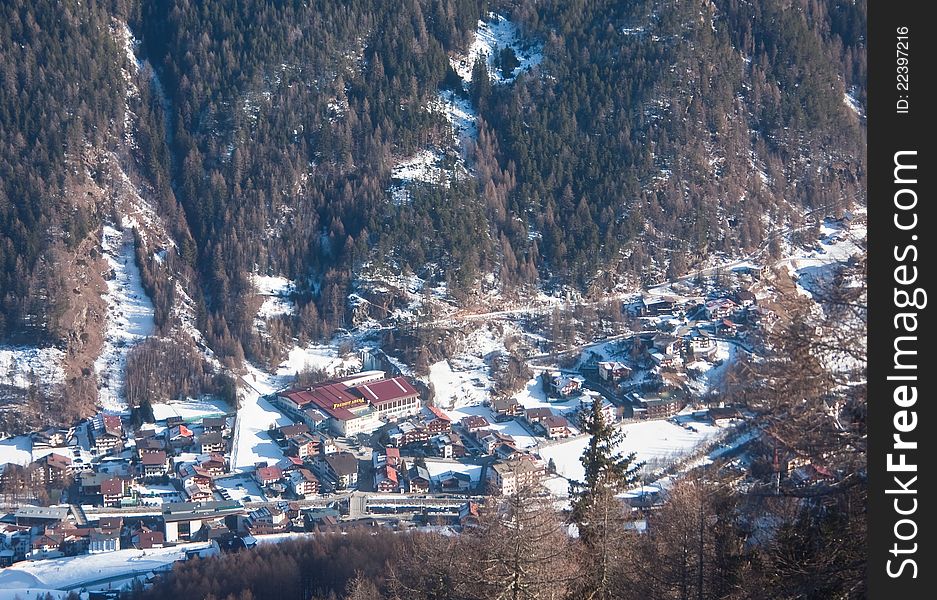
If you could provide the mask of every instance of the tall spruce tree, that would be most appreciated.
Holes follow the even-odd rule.
[[[583,576],[578,583],[577,597],[593,599],[608,599],[616,597],[617,568],[625,552],[624,523],[627,519],[622,503],[614,496],[637,479],[638,473],[643,464],[635,462],[635,453],[625,455],[617,450],[626,435],[605,420],[601,401],[594,399],[590,411],[582,418],[583,431],[592,437],[581,458],[585,470],[583,481],[571,481],[570,490],[572,501],[571,521],[578,526],[580,539],[587,549],[583,554]]]

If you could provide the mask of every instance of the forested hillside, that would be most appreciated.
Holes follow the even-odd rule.
[[[64,380],[73,390],[93,388],[91,368],[101,330],[99,242],[103,223],[124,221],[136,230],[136,255],[144,287],[154,306],[157,334],[205,345],[227,364],[276,358],[285,339],[324,339],[348,322],[347,296],[362,276],[413,271],[433,286],[443,284],[450,300],[471,305],[482,279],[490,275],[504,295],[569,288],[596,294],[684,273],[717,254],[740,255],[768,242],[770,230],[794,222],[812,208],[834,213],[863,201],[865,128],[860,109],[865,99],[865,3],[845,0],[732,0],[540,1],[492,2],[464,0],[242,2],[233,0],[146,2],[122,0],[61,3],[11,0],[0,12],[0,342],[64,347],[72,361]],[[499,49],[496,74],[475,63],[469,85],[454,66],[491,12],[511,20],[525,44],[541,49],[542,61],[520,70],[513,50]],[[295,312],[275,317],[259,332],[254,275],[280,275],[294,282]],[[402,203],[392,196],[395,166],[428,149],[440,155],[441,181],[413,185]],[[474,110],[477,134],[455,139],[445,113],[432,109],[443,93]],[[190,380],[212,380],[199,371]]]

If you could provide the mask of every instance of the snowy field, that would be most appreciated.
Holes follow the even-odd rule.
[[[464,81],[470,83],[474,64],[477,58],[483,56],[487,57],[489,75],[494,82],[499,83],[513,80],[517,73],[528,71],[541,63],[543,57],[541,45],[524,42],[516,25],[505,17],[495,13],[489,13],[487,20],[479,20],[473,41],[465,55],[450,59],[451,66]],[[511,48],[515,53],[520,66],[506,79],[501,70],[495,67],[494,48],[502,49]]]
[[[542,381],[540,377],[536,375],[528,381],[523,390],[515,395],[514,397],[525,409],[547,407],[553,409],[554,414],[563,414],[580,406],[580,397],[575,397],[559,401],[555,399],[548,399],[544,390]]]
[[[270,437],[268,431],[271,425],[280,426],[292,424],[291,420],[285,416],[262,397],[289,386],[298,372],[308,369],[322,369],[333,375],[342,375],[357,372],[361,366],[360,358],[356,356],[340,357],[335,346],[322,346],[315,345],[305,348],[293,347],[286,360],[279,365],[275,374],[267,373],[249,364],[243,379],[246,384],[239,386],[239,407],[236,420],[230,464],[232,470],[241,471],[252,469],[257,462],[278,463],[283,457],[283,453]]]
[[[443,360],[431,365],[428,381],[435,388],[435,405],[448,409],[479,405],[490,397],[493,386],[487,359],[498,354],[505,353],[504,338],[510,332],[494,327],[479,327],[470,333],[459,343],[457,351],[447,360]]]
[[[144,550],[122,550],[114,552],[37,561],[23,561],[0,571],[0,590],[11,588],[34,588],[67,589],[84,587],[100,580],[146,574],[154,569],[170,564],[177,560],[184,559],[186,550],[204,549],[210,546],[205,543],[190,543],[169,548]]]
[[[32,462],[32,442],[30,436],[22,435],[5,440],[0,441],[0,465],[11,463],[19,465],[26,465]]]
[[[152,405],[154,420],[158,422],[163,421],[171,417],[180,417],[188,423],[195,423],[206,417],[214,417],[225,416],[233,412],[225,401],[217,399],[204,398],[206,399],[191,399],[183,401],[173,401],[166,403]]]
[[[45,387],[64,381],[64,372],[62,368],[62,363],[64,359],[64,352],[57,348],[41,348],[22,346],[0,346],[0,386],[10,386],[26,390],[33,384]]]
[[[646,462],[648,468],[654,469],[667,464],[671,464],[688,455],[722,430],[708,423],[695,421],[688,425],[693,429],[675,424],[668,420],[656,420],[619,426],[627,434],[622,444],[616,449],[626,454],[632,452],[636,452],[636,460]],[[583,479],[584,471],[580,458],[588,442],[588,437],[584,436],[545,447],[539,451],[544,461],[554,460],[558,474],[564,477],[579,480]]]
[[[107,307],[107,323],[104,346],[95,366],[99,383],[99,403],[105,410],[124,411],[127,407],[123,397],[123,389],[127,355],[132,345],[152,334],[155,328],[153,305],[143,288],[139,270],[135,261],[134,245],[129,231],[122,232],[107,224],[103,227],[102,252],[115,277],[106,282],[108,289],[105,296]]]
[[[264,301],[259,310],[257,316],[260,320],[280,315],[288,315],[293,314],[295,308],[289,296],[294,290],[294,283],[283,276],[268,276],[252,274],[251,279],[259,295],[264,296]]]

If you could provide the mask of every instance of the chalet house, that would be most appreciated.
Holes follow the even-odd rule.
[[[390,465],[386,465],[375,472],[375,490],[382,493],[394,493],[400,491],[400,483],[397,469]]]
[[[103,531],[99,529],[92,529],[89,536],[88,551],[89,554],[97,554],[116,551],[120,549],[120,545],[119,532],[111,531]]]
[[[134,549],[145,550],[155,548],[162,548],[165,542],[164,535],[162,531],[154,531],[146,527],[140,527],[131,534],[131,543]]]
[[[520,451],[515,446],[503,443],[499,443],[493,450],[492,454],[501,460],[508,460],[520,454]]]
[[[430,446],[435,452],[435,454],[443,458],[453,458],[453,445],[449,436],[441,434],[430,439]]]
[[[32,433],[31,436],[33,449],[59,448],[66,445],[68,431],[51,427],[44,430]]]
[[[429,493],[431,482],[429,472],[425,467],[415,466],[411,469],[408,480],[409,488],[409,493]]]
[[[662,368],[674,368],[682,364],[682,360],[671,354],[663,354],[653,350],[649,355],[654,366]]]
[[[320,433],[319,438],[320,450],[323,455],[326,455],[336,453],[338,450],[333,438],[325,434]]]
[[[663,398],[643,399],[641,401],[640,408],[644,409],[644,416],[648,419],[656,419],[667,418],[676,414],[686,405],[683,401],[674,397]]]
[[[729,298],[721,298],[706,302],[705,307],[710,319],[720,319],[728,317],[738,309],[738,305]]]
[[[165,452],[167,447],[165,438],[161,437],[148,437],[144,438],[137,438],[136,443],[137,456],[142,458],[143,454],[154,452]]]
[[[308,407],[302,411],[300,417],[303,423],[307,425],[312,430],[319,430],[326,426],[327,426],[329,417],[322,411],[314,407]]]
[[[512,447],[516,447],[516,442],[512,436],[493,430],[480,430],[475,433],[476,440],[482,447],[486,453],[493,454],[496,448],[500,445],[504,444]]]
[[[525,418],[531,425],[539,423],[544,420],[544,419],[553,415],[553,413],[551,409],[547,407],[538,407],[534,408],[528,408],[525,412]]]
[[[632,374],[632,369],[623,363],[618,361],[600,361],[597,365],[599,378],[610,383],[616,383],[628,379]]]
[[[467,452],[463,441],[460,435],[453,431],[448,434],[449,445],[452,447],[452,458],[460,458],[466,456]]]
[[[31,554],[35,556],[38,555],[47,555],[48,557],[57,556],[61,556],[64,554],[60,550],[64,542],[65,535],[57,530],[47,528],[44,532],[33,538],[31,545]]]
[[[122,447],[124,438],[123,429],[119,416],[113,415],[98,415],[92,420],[93,428],[91,434],[94,449],[97,454],[106,454]]]
[[[357,459],[352,453],[346,452],[338,452],[338,453],[327,455],[324,460],[327,472],[336,483],[339,488],[345,488],[357,485],[358,471]]]
[[[439,483],[440,491],[446,493],[459,493],[469,491],[472,487],[472,482],[469,474],[460,472],[450,472],[439,477]]]
[[[187,451],[194,443],[194,432],[184,424],[180,424],[167,428],[166,433],[166,438],[168,446],[173,449]]]
[[[430,438],[430,432],[424,428],[416,425],[410,422],[402,422],[397,427],[399,435],[393,436],[399,446],[405,446],[411,444],[424,442]]]
[[[505,496],[514,494],[519,490],[538,485],[545,474],[545,470],[539,462],[531,458],[522,457],[512,460],[493,464],[487,468],[487,485],[489,493],[494,495]]]
[[[451,418],[438,408],[434,406],[429,406],[424,409],[424,428],[431,434],[447,432],[451,430]]]
[[[710,357],[716,352],[717,348],[716,341],[708,332],[696,329],[687,338],[687,345],[688,353],[694,357],[698,358],[703,357]]]
[[[756,305],[757,299],[755,294],[748,290],[742,289],[736,292],[736,300],[739,306],[746,308]]]
[[[264,506],[248,514],[247,525],[252,534],[259,534],[281,532],[289,528],[290,522],[286,513],[278,508],[270,506]]]
[[[497,398],[491,404],[491,408],[496,414],[496,420],[500,421],[505,420],[509,420],[522,414],[524,409],[520,403],[515,398]]]
[[[201,422],[202,427],[204,432],[214,432],[223,433],[227,428],[227,417],[204,417]]]
[[[318,437],[314,436],[309,433],[304,433],[290,438],[289,441],[288,453],[293,456],[303,459],[316,456],[319,454],[320,443]]]
[[[78,474],[79,493],[85,495],[97,495],[101,493],[101,486],[104,481],[112,477],[105,473],[101,473],[90,471],[86,471]]]
[[[216,431],[205,432],[198,436],[194,445],[194,450],[200,453],[224,453],[226,446],[225,442],[220,431]]]
[[[302,422],[298,424],[288,425],[279,427],[277,431],[282,436],[284,440],[288,441],[295,437],[306,434],[309,434],[310,430],[308,426]]]
[[[736,335],[738,328],[736,324],[728,319],[724,318],[718,321],[715,325],[715,329],[718,336],[729,337]]]
[[[143,476],[148,477],[165,475],[168,469],[168,458],[165,451],[148,452],[143,454],[140,460],[140,469]]]
[[[121,501],[125,493],[126,487],[126,480],[119,478],[111,478],[103,481],[100,486],[101,494],[104,507],[120,507]]]
[[[305,461],[295,456],[284,456],[284,458],[278,462],[276,466],[288,477],[291,472],[303,468],[307,468]]]
[[[481,429],[488,428],[491,424],[484,416],[478,415],[469,415],[461,419],[460,423],[465,430],[469,433],[473,433]]]
[[[654,349],[660,353],[666,355],[678,356],[681,354],[682,344],[681,340],[671,335],[665,334],[655,334],[651,340]]]
[[[71,473],[71,458],[54,453],[51,453],[36,461],[42,469],[43,481],[46,485],[62,484]]]
[[[313,496],[319,493],[319,482],[312,472],[305,468],[293,470],[289,474],[289,478],[290,486],[294,494],[298,496],[305,497]]]
[[[579,392],[583,388],[584,381],[581,377],[565,375],[558,371],[543,373],[544,387],[548,395],[563,398],[568,398]]]
[[[278,466],[264,466],[256,469],[254,473],[254,478],[262,487],[270,485],[279,481],[283,478],[283,472]]]
[[[557,439],[569,437],[572,433],[569,422],[564,416],[552,415],[542,420],[540,424],[543,428],[546,434],[549,439]]]
[[[214,495],[210,483],[202,479],[193,477],[186,480],[184,486],[184,491],[190,502],[202,502],[214,500]]]
[[[658,316],[666,314],[672,314],[676,307],[676,300],[666,297],[646,297],[641,299],[640,311],[643,316]]]
[[[226,472],[226,468],[224,456],[218,453],[212,453],[207,456],[199,458],[198,467],[212,477],[217,477],[222,475]]]

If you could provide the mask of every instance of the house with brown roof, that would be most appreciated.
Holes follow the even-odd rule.
[[[142,455],[140,461],[140,470],[143,476],[148,477],[165,475],[169,467],[169,463],[167,455],[165,451],[161,451],[148,452]]]
[[[444,433],[451,431],[451,418],[439,408],[434,406],[429,406],[424,409],[423,421],[425,429],[431,434]]]
[[[460,423],[465,430],[469,433],[473,433],[481,429],[489,428],[491,424],[483,415],[469,415],[464,417],[460,421]]]
[[[543,419],[540,423],[549,439],[555,439],[566,438],[570,436],[572,432],[569,422],[565,417],[557,415],[552,415]]]
[[[338,488],[345,488],[357,485],[358,473],[358,461],[354,454],[347,452],[340,452],[327,455],[324,459],[325,466],[328,473],[337,484]]]
[[[306,497],[313,496],[319,493],[320,485],[318,480],[312,472],[304,468],[294,470],[290,471],[289,476],[290,486],[295,494],[299,496]]]
[[[47,485],[62,484],[71,473],[72,458],[54,453],[50,453],[36,461],[42,470],[43,482]]]
[[[507,420],[519,416],[523,413],[524,409],[520,403],[514,398],[497,398],[491,404],[491,408],[496,414],[496,420]]]
[[[304,459],[318,455],[320,450],[319,438],[308,433],[303,433],[289,438],[288,454]]]
[[[119,478],[110,478],[103,481],[100,486],[104,507],[119,507],[122,499],[126,490],[126,480]]]
[[[278,466],[264,466],[256,469],[254,475],[255,480],[262,486],[270,485],[279,481],[283,478],[283,472]]]
[[[489,493],[496,495],[505,496],[515,494],[517,491],[538,485],[546,473],[542,463],[530,457],[519,457],[512,460],[496,463],[487,468],[487,484]]]

